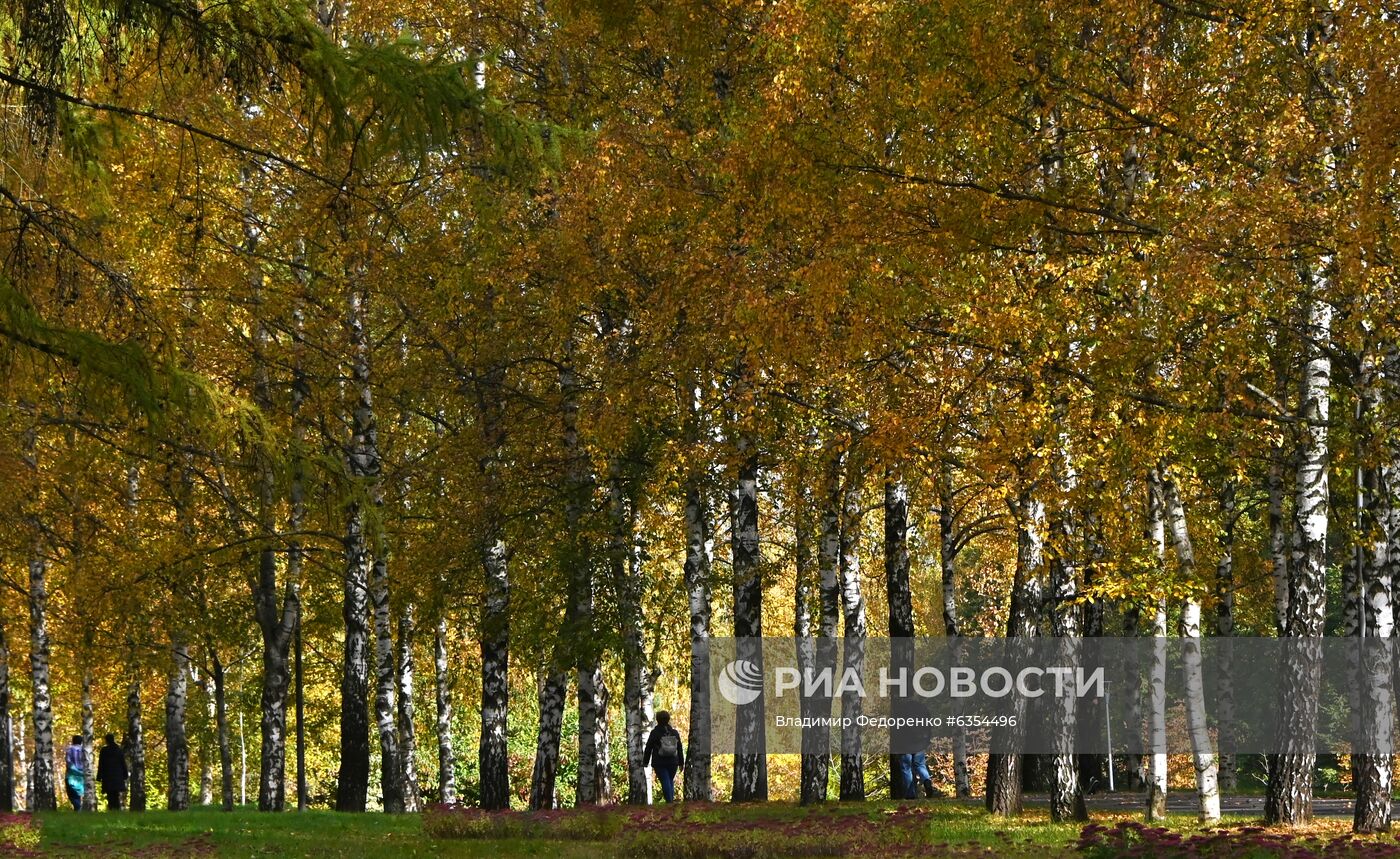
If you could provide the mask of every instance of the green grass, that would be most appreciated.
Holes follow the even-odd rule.
[[[505,839],[433,839],[426,832],[420,815],[389,816],[380,814],[347,815],[326,811],[266,815],[245,808],[231,813],[200,809],[182,813],[165,812],[76,814],[64,811],[41,816],[42,846],[45,855],[155,858],[183,856],[254,857],[367,857],[549,857],[557,859],[616,856],[619,846],[609,841],[563,840],[536,837]],[[948,845],[956,855],[1017,855],[1040,858],[1068,854],[1081,829],[1076,825],[1051,825],[1044,810],[1032,810],[1013,820],[992,818],[975,805],[937,801],[920,807],[932,810],[918,840],[927,845]],[[783,825],[803,826],[803,819],[845,820],[883,821],[899,807],[899,803],[829,804],[812,810],[777,802],[758,805],[686,805],[654,810],[653,814],[685,821],[687,828],[738,827],[741,840],[746,827],[752,827],[754,838]],[[1173,829],[1193,829],[1195,821],[1182,815],[1168,823]],[[1137,815],[1096,815],[1096,821],[1108,824]]]
[[[183,857],[191,854],[224,857],[289,857],[389,859],[393,857],[521,857],[548,856],[563,859],[602,856],[596,845],[553,842],[501,841],[464,842],[431,840],[424,832],[419,815],[343,814],[327,811],[311,811],[303,813],[263,814],[247,808],[230,813],[201,809],[182,813],[150,811],[143,814],[115,813],[76,814],[68,811],[41,815],[42,846],[45,854],[123,857]]]

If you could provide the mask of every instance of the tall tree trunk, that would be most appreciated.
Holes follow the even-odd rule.
[[[258,534],[262,542],[257,554],[257,571],[254,590],[254,615],[262,635],[262,672],[260,696],[261,757],[258,805],[261,811],[281,811],[285,805],[286,711],[289,683],[288,653],[297,610],[295,589],[289,581],[285,599],[278,591],[274,515],[276,500],[276,475],[267,455],[258,449],[253,455],[258,473],[258,506],[256,511]],[[264,413],[271,414],[273,406],[266,350],[272,336],[262,313],[261,274],[254,287],[255,308],[258,318],[254,331],[254,401]],[[256,246],[258,231],[253,218],[245,218],[245,241],[251,252]]]
[[[1153,653],[1148,682],[1149,713],[1147,821],[1165,820],[1168,784],[1166,743],[1167,611],[1165,598],[1159,597],[1155,602],[1152,627]],[[1165,500],[1160,480],[1155,470],[1148,477],[1148,534],[1157,560],[1159,581],[1165,577],[1164,563],[1166,548]]]
[[[958,619],[956,587],[956,558],[959,550],[953,486],[953,470],[950,464],[945,463],[941,468],[938,481],[941,591],[941,604],[945,635],[959,652],[961,648],[961,631]],[[956,728],[953,739],[955,790],[959,797],[971,797],[970,778],[967,757],[967,737],[964,729]]]
[[[397,677],[387,567],[381,540],[381,545],[376,553],[371,573],[370,594],[372,603],[375,639],[375,672],[376,676],[375,713],[381,757],[381,785],[384,813],[403,813],[405,809],[404,771],[398,737],[398,726],[396,722],[396,693]]]
[[[505,543],[497,537],[486,544],[483,554],[483,565],[486,576],[486,599],[483,605],[480,649],[482,665],[481,730],[478,760],[480,775],[480,800],[483,808],[498,810],[510,807],[509,774],[506,741],[509,697],[508,669],[509,659],[509,606],[510,596]],[[446,751],[449,762],[452,754],[449,737]],[[442,750],[440,731],[440,759]]]
[[[15,753],[17,764],[17,769],[23,782],[23,802],[17,802],[17,810],[23,809],[29,811],[34,811],[31,800],[34,795],[34,774],[27,757],[26,719],[22,718],[15,721],[19,728],[16,732]]]
[[[818,521],[819,614],[814,654],[817,677],[835,670],[841,615],[841,546],[843,491],[844,453],[833,445],[826,452],[824,482]],[[828,796],[831,761],[831,729],[814,722],[803,742],[809,745],[812,762],[810,781],[804,782],[804,802],[825,801]],[[832,688],[821,684],[816,694],[807,695],[814,719],[830,719],[832,706]]]
[[[594,485],[589,461],[581,441],[578,428],[579,398],[580,390],[574,360],[576,345],[571,339],[565,348],[565,359],[559,372],[561,407],[562,446],[565,463],[564,515],[565,535],[564,571],[568,582],[569,605],[565,625],[567,643],[573,657],[578,709],[578,744],[576,805],[589,805],[602,801],[598,740],[600,718],[604,718],[600,698],[603,692],[599,687],[600,659],[594,626],[594,585],[591,553],[584,532],[584,519],[590,505]]]
[[[82,805],[83,811],[97,811],[94,756],[95,747],[94,736],[94,719],[92,695],[92,677],[90,667],[83,665],[81,681],[81,727],[82,745],[86,763],[84,769],[84,790]]]
[[[140,670],[133,660],[128,670],[133,674],[128,687],[126,715],[126,735],[124,739],[124,747],[129,773],[128,789],[129,793],[128,808],[134,812],[145,812],[147,805],[146,759],[142,713],[141,684]]]
[[[598,717],[594,726],[597,767],[595,774],[595,802],[602,804],[613,802],[613,790],[611,772],[611,713],[612,695],[600,662],[596,666],[594,683],[598,702]]]
[[[482,676],[478,762],[480,776],[479,797],[482,808],[490,810],[507,809],[510,801],[509,764],[507,752],[510,585],[502,509],[502,455],[506,431],[501,399],[505,376],[504,367],[496,363],[489,367],[477,389],[477,412],[482,425],[484,453],[479,463],[484,511],[481,556],[485,582],[480,628],[480,648]],[[455,801],[455,776],[444,771],[452,766],[451,736],[445,736],[443,695],[447,692],[445,671],[439,678],[439,785],[445,802]],[[445,650],[445,626],[440,626]],[[450,789],[453,799],[446,798]]]
[[[691,474],[685,484],[684,521],[686,548],[683,575],[687,595],[690,621],[690,677],[689,746],[684,774],[683,799],[690,801],[709,801],[713,798],[710,741],[709,651],[711,604],[712,541],[709,515],[700,476]]]
[[[189,747],[186,732],[186,718],[190,661],[188,646],[178,634],[171,641],[172,664],[168,679],[165,709],[166,723],[165,728],[168,775],[167,806],[170,811],[183,811],[190,807],[189,777],[190,773]]]
[[[227,709],[227,697],[225,668],[217,653],[213,648],[209,648],[212,665],[212,670],[216,732],[220,764],[220,787],[221,807],[223,811],[230,812],[234,810],[233,770],[229,727]]]
[[[54,723],[50,685],[50,648],[47,628],[48,602],[47,580],[48,562],[37,542],[29,561],[30,669],[32,719],[34,735],[33,784],[29,806],[32,811],[54,810],[56,806]]]
[[[731,537],[733,580],[733,626],[739,658],[753,664],[761,674],[763,669],[762,636],[763,587],[760,553],[757,493],[758,457],[747,437],[741,437],[738,444],[741,460],[731,495]],[[738,707],[736,718],[736,745],[732,801],[766,801],[768,794],[765,709],[764,695],[760,695],[755,701]]]
[[[434,640],[434,667],[436,702],[436,719],[435,723],[438,753],[438,771],[437,775],[439,800],[442,804],[451,806],[457,804],[457,793],[455,773],[455,760],[451,730],[452,706],[448,646],[448,620],[444,617],[437,621]]]
[[[555,664],[541,680],[538,697],[538,722],[537,745],[532,775],[529,808],[533,811],[551,809],[558,807],[556,782],[559,765],[560,740],[565,699],[568,689],[568,673],[563,667],[562,653],[556,653]]]
[[[343,616],[345,627],[342,684],[341,731],[341,759],[337,787],[337,809],[344,811],[363,811],[366,806],[369,775],[369,630],[370,600],[375,603],[376,667],[377,691],[393,691],[392,641],[387,641],[388,573],[377,516],[367,517],[363,506],[367,503],[377,510],[382,506],[380,479],[382,463],[378,443],[376,416],[372,398],[370,345],[366,319],[368,298],[358,281],[358,275],[352,274],[348,295],[348,334],[352,356],[351,381],[356,399],[351,416],[352,431],[347,453],[348,471],[355,485],[347,513]],[[376,697],[376,720],[380,730],[382,779],[385,811],[398,811],[401,804],[392,707],[388,697]],[[372,540],[365,530],[367,521],[374,525],[375,536]]]
[[[1235,600],[1234,560],[1235,548],[1235,532],[1239,516],[1235,480],[1227,478],[1220,489],[1219,500],[1222,519],[1220,538],[1220,553],[1216,569],[1215,587],[1216,605],[1216,636],[1218,640],[1217,704],[1220,752],[1218,762],[1220,791],[1228,793],[1237,789],[1237,764],[1234,750],[1236,717],[1233,676],[1234,670],[1233,638],[1235,634],[1234,604]]]
[[[260,726],[261,748],[258,805],[260,811],[280,811],[285,809],[286,734],[288,693],[291,679],[289,668],[289,649],[299,610],[299,599],[294,587],[289,581],[285,598],[278,600],[275,555],[269,547],[259,552],[259,583],[256,604],[256,614],[262,635],[262,671],[260,697]]]
[[[10,705],[9,650],[3,618],[0,618],[0,746],[0,797],[0,812],[15,812],[13,737]]]
[[[301,812],[307,809],[309,802],[305,753],[305,733],[303,651],[301,620],[299,615],[294,638],[294,672],[295,676],[296,740],[297,811]]]
[[[1183,639],[1183,665],[1187,730],[1191,743],[1198,798],[1198,820],[1212,823],[1221,817],[1217,762],[1212,749],[1205,704],[1205,692],[1201,661],[1201,604],[1193,595],[1184,600],[1180,622],[1180,634]],[[1180,580],[1190,586],[1195,583],[1195,556],[1189,533],[1185,509],[1176,480],[1164,473],[1160,478],[1168,528],[1178,563]]]
[[[843,674],[864,678],[867,619],[860,578],[859,543],[862,524],[861,485],[859,467],[853,455],[848,457],[842,509],[841,550],[841,585],[843,620]],[[866,797],[859,720],[862,709],[862,698],[854,689],[843,694],[842,705],[843,716],[840,799],[863,801]]]
[[[1321,645],[1326,613],[1326,553],[1329,501],[1328,422],[1331,379],[1330,339],[1332,306],[1315,294],[1325,285],[1325,275],[1305,272],[1310,294],[1305,342],[1306,361],[1298,415],[1306,424],[1297,467],[1294,507],[1294,538],[1288,573],[1290,599],[1286,633],[1289,640],[1284,661],[1279,723],[1283,750],[1271,762],[1265,809],[1265,820],[1297,826],[1311,819],[1318,703],[1321,677]]]
[[[1382,429],[1377,423],[1384,402],[1381,366],[1371,354],[1362,357],[1358,410],[1358,431],[1361,441],[1356,467],[1358,475],[1358,548],[1356,562],[1363,609],[1358,679],[1358,740],[1365,748],[1352,756],[1355,793],[1353,832],[1368,833],[1389,831],[1392,804],[1394,691],[1394,634],[1392,532],[1396,503],[1394,473],[1385,461],[1389,452],[1379,443]]]
[[[416,634],[416,615],[414,606],[410,602],[400,610],[398,622],[398,654],[397,727],[402,768],[404,811],[416,814],[420,809],[420,798],[416,760],[415,708],[414,703],[414,650]]]
[[[351,503],[347,524],[346,553],[346,572],[344,580],[343,620],[345,627],[341,690],[340,749],[336,807],[339,811],[362,812],[366,807],[369,771],[368,678],[368,561],[363,530],[363,513],[357,500]]]
[[[1010,502],[1016,527],[1017,545],[1016,564],[1009,607],[1006,645],[1014,663],[1020,641],[1038,635],[1037,619],[1042,598],[1040,582],[1044,567],[1044,506],[1029,487],[1024,487]],[[1026,709],[1024,698],[1019,698],[1012,704],[1016,725],[993,729],[993,748],[1002,750],[988,755],[986,785],[986,806],[988,811],[999,816],[1013,816],[1022,812],[1024,760],[1020,750],[1024,744]]]
[[[886,578],[888,632],[891,639],[891,665],[896,670],[910,670],[912,661],[912,641],[915,631],[910,580],[910,563],[908,547],[908,490],[901,476],[887,471],[884,482],[883,512],[884,520],[883,556]],[[903,787],[900,762],[900,749],[896,748],[888,757],[890,794],[892,799],[900,798],[899,791]]]
[[[1059,426],[1054,472],[1062,500],[1053,523],[1054,545],[1050,568],[1051,624],[1062,666],[1079,665],[1082,629],[1078,595],[1078,570],[1080,563],[1080,541],[1072,497],[1078,485],[1078,478],[1069,445],[1068,432],[1065,427],[1067,405],[1060,401],[1056,406],[1056,419]],[[1053,779],[1050,801],[1050,814],[1053,822],[1088,820],[1074,747],[1078,730],[1077,696],[1067,695],[1056,700],[1055,751],[1052,759]]]
[[[609,516],[611,520],[612,540],[609,560],[618,598],[623,640],[624,702],[628,779],[627,803],[637,805],[651,804],[651,781],[649,769],[643,765],[645,741],[653,725],[652,674],[646,662],[645,637],[642,600],[646,585],[643,568],[643,555],[636,531],[639,512],[636,491],[625,488],[619,463],[614,463],[609,482]]]
[[[814,636],[812,610],[815,592],[819,591],[819,572],[813,546],[816,539],[813,527],[814,504],[805,468],[798,464],[793,495],[795,548],[794,633],[798,670],[804,678],[813,674],[816,667],[816,641]],[[805,805],[825,799],[825,772],[821,765],[822,740],[829,737],[829,732],[819,732],[810,720],[818,714],[814,705],[816,696],[805,694],[799,700],[800,714],[803,719],[799,792],[801,804]]]

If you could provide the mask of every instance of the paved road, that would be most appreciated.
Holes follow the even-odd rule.
[[[1090,811],[1136,811],[1145,808],[1145,794],[1120,792],[1111,794],[1105,793],[1095,794],[1085,798]],[[1241,814],[1262,817],[1264,809],[1264,796],[1224,796],[1222,800],[1222,812],[1229,814]],[[1353,800],[1345,798],[1315,798],[1313,805],[1315,816],[1331,818],[1351,818],[1353,814]],[[1168,810],[1172,812],[1191,813],[1196,810],[1196,799],[1193,792],[1180,791],[1168,793]],[[1041,794],[1026,794],[1025,799],[1026,804],[1036,806],[1049,806],[1048,796]]]

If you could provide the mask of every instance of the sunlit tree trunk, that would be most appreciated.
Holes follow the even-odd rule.
[[[568,632],[568,646],[573,653],[578,707],[578,743],[576,805],[594,804],[605,800],[604,775],[600,768],[599,723],[605,718],[599,654],[594,626],[594,582],[589,539],[584,533],[585,517],[590,506],[594,484],[588,457],[583,448],[578,429],[579,383],[573,361],[575,347],[571,342],[566,349],[567,356],[559,375],[561,397],[562,445],[565,462],[565,570],[569,583],[570,613],[564,627]]]
[[[505,382],[505,370],[496,364],[487,370],[478,389],[477,410],[482,426],[484,452],[479,462],[484,506],[481,557],[485,583],[480,626],[480,647],[482,674],[478,763],[480,776],[479,799],[482,807],[493,811],[510,807],[509,766],[506,747],[509,697],[510,589],[507,548],[503,532],[501,460],[506,431],[499,390]],[[439,676],[439,780],[445,803],[449,786],[455,798],[455,775],[443,779],[444,770],[451,767],[452,748],[442,696],[446,694],[445,668]],[[439,630],[445,636],[445,625]]]
[[[17,810],[34,811],[30,801],[34,794],[34,775],[27,756],[27,750],[26,727],[28,720],[21,718],[14,721],[18,726],[15,739],[15,758],[17,762],[17,770],[23,785],[23,801],[16,801]]]
[[[1312,816],[1312,773],[1316,756],[1317,715],[1321,676],[1321,637],[1324,631],[1326,607],[1329,461],[1328,423],[1331,382],[1330,336],[1333,307],[1316,294],[1326,286],[1326,275],[1303,272],[1309,287],[1308,320],[1304,338],[1306,359],[1298,416],[1306,423],[1297,468],[1294,498],[1294,537],[1288,571],[1289,595],[1286,656],[1284,660],[1279,720],[1281,752],[1272,759],[1265,808],[1266,822],[1300,825]]]
[[[234,777],[231,748],[230,729],[227,708],[227,693],[225,668],[217,652],[211,647],[209,648],[212,671],[216,733],[220,765],[220,794],[222,810],[230,812],[235,809],[233,781]]]
[[[864,678],[867,626],[866,609],[862,591],[859,553],[863,511],[860,497],[861,483],[859,467],[853,455],[847,459],[846,479],[843,493],[841,539],[841,586],[843,621],[843,674]],[[862,699],[856,691],[850,690],[843,694],[842,703],[843,720],[840,795],[841,800],[862,800],[866,799],[861,742],[861,729],[857,723],[862,711]]]
[[[1165,820],[1167,791],[1166,712],[1167,653],[1166,649],[1167,619],[1166,599],[1159,597],[1155,602],[1152,625],[1153,653],[1148,678],[1149,715],[1146,818],[1150,821]],[[1165,576],[1163,565],[1166,549],[1165,503],[1162,486],[1157,474],[1154,470],[1148,477],[1148,534],[1158,566],[1158,579]]]
[[[813,626],[813,604],[819,591],[819,572],[814,548],[817,538],[814,529],[814,505],[806,469],[799,464],[794,481],[793,501],[795,564],[794,597],[794,635],[798,670],[804,678],[812,673],[816,666],[816,643]],[[824,783],[825,771],[818,772],[821,766],[822,737],[809,720],[818,714],[814,705],[816,696],[804,694],[800,699],[800,714],[804,721],[802,730],[799,799],[803,806],[824,799],[826,794],[820,788]]]
[[[386,813],[402,813],[405,809],[404,770],[398,738],[398,727],[396,719],[396,698],[397,674],[394,647],[387,564],[381,539],[372,566],[370,586],[375,639],[375,717],[379,740],[381,763],[380,779],[383,798],[383,808]]]
[[[1395,474],[1386,461],[1389,453],[1381,441],[1380,409],[1384,406],[1382,367],[1373,354],[1363,355],[1359,381],[1358,434],[1362,442],[1357,460],[1358,484],[1358,550],[1355,555],[1363,610],[1358,681],[1358,740],[1365,747],[1352,755],[1355,796],[1353,830],[1359,834],[1389,831],[1392,804],[1394,692],[1394,633],[1392,533],[1396,502]]]
[[[1010,502],[1016,529],[1016,564],[1009,607],[1006,644],[1013,658],[1016,654],[1013,649],[1024,639],[1038,635],[1037,619],[1042,598],[1041,580],[1045,566],[1044,551],[1045,516],[1043,505],[1029,488],[1023,488]],[[1025,700],[1019,697],[1013,704],[1012,714],[1016,719],[1016,726],[997,727],[993,733],[993,747],[999,750],[988,755],[986,785],[986,809],[997,816],[1013,816],[1021,813],[1023,800],[1023,756],[1020,750],[1024,745],[1026,711]]]
[[[1201,604],[1193,594],[1184,600],[1180,622],[1180,634],[1183,639],[1183,662],[1186,718],[1196,779],[1198,804],[1198,820],[1212,823],[1221,817],[1217,762],[1213,751],[1207,718],[1201,648]],[[1178,563],[1180,580],[1191,587],[1195,576],[1195,553],[1190,538],[1185,509],[1177,482],[1168,474],[1160,477],[1168,529]]]
[[[908,546],[908,490],[901,476],[893,473],[886,473],[883,490],[883,556],[886,580],[888,633],[891,639],[891,665],[896,670],[909,670],[912,659],[912,641],[899,641],[898,639],[912,640],[915,634],[912,598],[910,583],[910,562]],[[899,798],[898,791],[902,786],[900,755],[897,750],[888,755],[890,798]]]
[[[1235,533],[1239,517],[1236,495],[1236,485],[1234,479],[1227,479],[1220,490],[1219,497],[1222,521],[1219,558],[1217,562],[1215,584],[1216,608],[1216,636],[1218,640],[1218,662],[1216,696],[1220,743],[1219,766],[1219,784],[1221,792],[1231,792],[1237,789],[1237,765],[1234,747],[1237,716],[1235,707],[1233,638],[1235,634],[1235,582],[1234,575]]]
[[[689,745],[684,775],[684,800],[708,801],[713,798],[711,774],[709,670],[709,650],[711,606],[711,574],[713,543],[710,530],[710,520],[700,475],[692,475],[686,480],[683,517],[686,543],[683,577],[687,596],[690,624],[690,677]]]
[[[637,531],[639,513],[636,490],[627,486],[618,463],[614,463],[609,483],[609,516],[611,520],[612,542],[609,559],[618,596],[623,642],[624,700],[628,785],[626,800],[629,804],[646,805],[651,803],[651,781],[649,769],[643,765],[645,741],[653,726],[652,673],[647,664],[642,599],[647,583],[644,577],[643,554]]]
[[[141,683],[139,668],[133,661],[129,668],[133,676],[128,686],[126,705],[126,735],[124,739],[124,750],[129,771],[128,789],[129,793],[128,808],[134,812],[144,812],[147,806],[146,758],[142,712]]]
[[[478,762],[481,776],[480,799],[483,808],[502,809],[509,807],[509,776],[506,742],[508,710],[509,586],[505,543],[498,538],[485,547],[484,557],[487,591],[484,605],[481,646],[482,664],[481,737],[478,753]],[[446,751],[450,760],[451,750],[449,737]],[[440,762],[442,748],[440,738]]]
[[[558,806],[556,783],[559,765],[560,738],[565,700],[568,689],[568,671],[562,667],[562,655],[555,655],[555,665],[541,679],[538,696],[538,715],[539,723],[529,802],[530,810],[552,809]]]
[[[946,635],[960,651],[961,630],[958,618],[956,579],[956,561],[958,550],[957,520],[953,487],[953,471],[951,465],[945,463],[940,469],[938,483],[941,597],[942,618]],[[971,796],[970,778],[967,757],[968,753],[967,736],[964,729],[956,728],[953,738],[953,752],[955,791],[959,797]]]
[[[41,525],[36,515],[31,515],[29,524],[34,536],[28,563],[28,602],[29,614],[31,706],[34,743],[32,786],[28,805],[31,811],[46,811],[56,809],[55,757],[53,732],[54,728],[50,678],[50,647],[48,631],[48,565]],[[30,470],[38,471],[32,432],[26,435],[25,461]]]
[[[348,290],[348,330],[351,353],[351,383],[356,400],[351,413],[351,436],[347,451],[348,470],[354,484],[347,510],[345,546],[346,564],[343,586],[343,612],[344,632],[341,692],[340,738],[340,766],[337,782],[337,809],[343,811],[365,811],[368,791],[370,749],[368,720],[370,655],[369,626],[371,596],[376,604],[376,638],[380,636],[378,609],[382,602],[387,626],[387,568],[383,557],[371,557],[371,541],[367,531],[366,504],[377,510],[381,500],[378,482],[381,471],[376,419],[370,381],[370,345],[366,322],[367,296],[358,283],[352,282]],[[392,727],[392,706],[386,720],[382,704],[376,701],[376,717],[380,727],[382,772],[385,810],[397,810],[398,803],[395,751]],[[377,647],[375,665],[381,688],[386,666],[389,690],[392,695],[392,646],[387,660],[381,656],[382,646]]]
[[[750,440],[742,436],[738,442],[740,463],[730,496],[733,582],[733,634],[738,641],[738,656],[756,666],[762,673],[763,597],[757,494],[757,457]],[[764,695],[760,695],[754,702],[737,707],[734,769],[733,802],[763,801],[768,798],[765,709]]]
[[[95,811],[97,806],[94,753],[95,749],[94,736],[94,721],[92,691],[92,676],[90,667],[84,665],[81,680],[81,735],[86,764],[84,770],[84,794],[82,800],[82,808],[86,811]]]
[[[173,811],[187,810],[190,805],[190,790],[189,783],[190,771],[189,748],[186,732],[186,718],[190,664],[188,646],[178,633],[171,641],[172,664],[168,677],[165,711],[166,722],[165,726],[168,781],[167,792],[167,808]]]
[[[416,636],[416,609],[410,602],[402,608],[398,618],[397,725],[400,753],[403,769],[403,785],[404,811],[416,814],[420,809],[420,798],[416,760],[416,736],[414,696],[414,651]]]
[[[1080,534],[1071,498],[1078,485],[1078,474],[1070,450],[1064,402],[1056,402],[1058,436],[1053,469],[1062,498],[1052,526],[1054,538],[1050,569],[1051,626],[1062,666],[1078,665],[1082,627],[1078,596],[1080,557]],[[1074,747],[1077,734],[1077,698],[1067,694],[1056,701],[1055,747],[1052,762],[1053,780],[1050,801],[1050,816],[1055,822],[1088,820]]]
[[[439,801],[445,805],[456,805],[457,793],[455,773],[455,760],[451,730],[452,704],[448,647],[448,620],[444,617],[437,621],[434,639],[434,662],[436,717],[435,723],[438,755],[438,767],[437,776]]]
[[[833,446],[827,450],[824,466],[824,480],[817,520],[818,620],[814,652],[816,672],[820,676],[835,669],[841,618],[841,533],[845,456],[841,450]],[[831,729],[824,727],[812,727],[804,740],[811,748],[812,765],[809,782],[804,782],[804,802],[824,801],[828,797],[831,757]],[[831,688],[819,685],[819,693],[809,696],[813,718],[830,718],[832,706]]]

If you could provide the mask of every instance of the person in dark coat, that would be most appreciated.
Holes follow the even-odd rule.
[[[663,796],[666,802],[673,802],[675,793],[674,782],[677,771],[683,768],[684,764],[683,746],[679,732],[670,724],[670,714],[666,711],[658,711],[655,715],[657,725],[650,733],[645,746],[643,766],[653,766],[661,785]]]
[[[107,801],[109,811],[119,811],[122,807],[122,798],[125,791],[129,774],[122,748],[116,743],[114,735],[109,733],[105,736],[104,745],[100,750],[98,768],[96,776]]]

